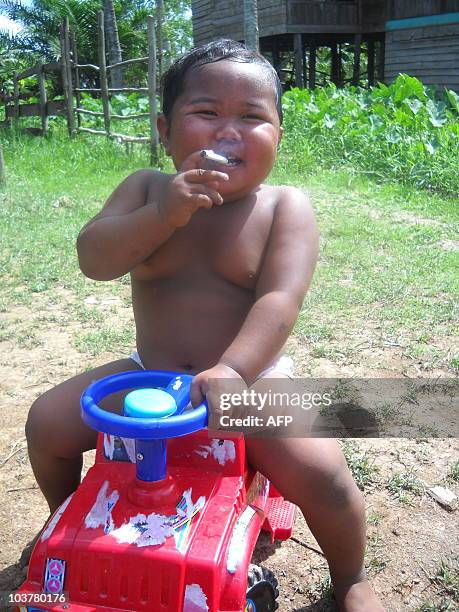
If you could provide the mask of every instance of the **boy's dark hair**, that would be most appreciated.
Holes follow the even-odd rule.
[[[272,80],[275,92],[276,107],[281,125],[283,118],[281,101],[282,87],[278,76],[273,66],[260,54],[247,48],[244,44],[228,39],[220,39],[198,47],[177,60],[173,64],[163,75],[161,81],[163,104],[163,113],[168,121],[170,119],[174,103],[183,91],[184,82],[189,71],[196,67],[228,59],[236,62],[256,64],[262,66]]]

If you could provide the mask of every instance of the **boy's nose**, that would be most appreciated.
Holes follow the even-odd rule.
[[[223,140],[240,141],[241,139],[240,131],[239,130],[233,121],[223,121],[217,128],[215,135],[216,139],[219,141]]]

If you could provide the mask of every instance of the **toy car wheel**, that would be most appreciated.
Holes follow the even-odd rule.
[[[273,573],[266,568],[257,565],[251,564],[248,573],[248,586],[246,596],[246,604],[244,612],[272,612],[278,609],[277,599],[279,595],[278,586],[278,582]]]

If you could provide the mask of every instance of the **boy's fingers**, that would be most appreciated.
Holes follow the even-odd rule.
[[[185,159],[180,167],[179,172],[185,172],[189,170],[196,169],[202,164],[203,159],[201,155],[201,150],[199,150],[194,152]]]
[[[190,392],[190,400],[192,404],[195,408],[201,404],[204,398],[203,391],[201,387],[201,381],[199,377],[195,377],[191,385]]]
[[[191,188],[191,193],[198,195],[205,195],[215,204],[219,205],[223,203],[223,198],[217,190],[212,188],[207,185],[200,185]]]
[[[204,194],[197,193],[192,195],[193,199],[196,203],[196,207],[199,208],[211,209],[214,205],[214,203],[212,199],[208,196]]]
[[[184,178],[191,183],[207,183],[211,181],[218,182],[230,180],[228,174],[221,172],[213,170],[207,170],[200,168],[196,169],[187,171]]]

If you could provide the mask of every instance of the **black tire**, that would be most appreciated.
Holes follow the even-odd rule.
[[[278,586],[278,582],[273,572],[262,566],[251,564],[248,571],[248,581],[246,597],[246,603],[245,612],[274,612],[278,607],[277,599],[279,595]]]

